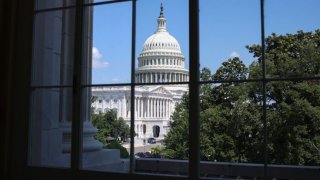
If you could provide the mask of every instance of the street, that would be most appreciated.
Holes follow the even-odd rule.
[[[162,142],[161,141],[157,141],[155,144],[145,143],[145,146],[144,143],[140,142],[142,143],[135,143],[135,147],[134,152],[135,154],[139,152],[150,152],[151,150],[151,148],[158,146],[162,146]],[[122,145],[126,148],[129,153],[130,153],[130,145],[129,143],[127,144]]]

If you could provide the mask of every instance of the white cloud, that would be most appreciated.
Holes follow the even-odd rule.
[[[115,82],[119,82],[121,80],[118,78],[112,78],[112,80],[110,81]]]
[[[102,57],[103,57],[98,48],[94,47],[92,49],[92,64],[93,68],[105,68],[109,66],[109,63],[105,61],[102,61]]]
[[[238,53],[234,51],[231,53],[230,53],[229,57],[231,58],[240,57],[239,53]]]

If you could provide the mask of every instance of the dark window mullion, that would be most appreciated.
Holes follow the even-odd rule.
[[[189,95],[190,98],[189,123],[189,177],[192,179],[198,179],[199,177],[200,149],[200,145],[199,141],[200,137],[200,132],[199,113],[200,109],[199,102],[199,0],[189,0],[189,57],[190,61],[189,66],[190,77],[189,82],[190,80]]]
[[[267,174],[268,176],[267,169],[268,160],[267,141],[267,127],[266,102],[266,82],[267,84],[266,77],[266,69],[265,50],[265,33],[264,14],[264,0],[260,0],[260,5],[261,31],[261,53],[262,71],[262,84],[263,104],[262,116],[263,126],[263,135],[264,143],[263,141],[264,155],[264,179],[267,179]]]
[[[81,166],[81,161],[82,139],[82,135],[81,110],[81,95],[82,91],[81,82],[81,70],[82,50],[82,46],[83,40],[82,42],[83,23],[84,11],[83,0],[77,0],[76,3],[75,35],[74,48],[74,62],[73,85],[73,97],[72,132],[72,137],[71,160],[71,169],[76,172]]]
[[[131,112],[130,117],[131,115],[130,124],[130,167],[129,172],[132,173],[134,172],[135,165],[134,152],[134,137],[135,131],[134,133],[135,122],[134,124],[135,118],[135,105],[134,101],[135,97],[135,53],[136,33],[136,0],[132,0],[132,32],[131,59],[131,104],[130,109]]]

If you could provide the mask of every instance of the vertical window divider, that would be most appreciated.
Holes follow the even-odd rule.
[[[189,56],[190,60],[189,67],[190,78],[189,83],[190,83],[189,88],[189,98],[190,96],[189,105],[189,149],[189,177],[192,179],[198,179],[200,172],[199,168],[200,164],[200,132],[199,111],[200,113],[199,94],[199,0],[189,0]]]
[[[83,4],[83,0],[76,0],[75,30],[74,51],[74,61],[73,84],[73,97],[72,120],[72,132],[71,155],[71,171],[77,172],[81,166],[81,157],[82,143],[81,138],[82,140],[82,134],[81,111],[81,95],[82,91],[81,82],[81,70],[82,50],[82,46],[83,40],[82,42],[83,22],[83,12],[84,14],[83,8],[84,8]]]
[[[263,141],[264,153],[264,167],[263,171],[264,175],[264,179],[267,179],[268,171],[267,173],[268,160],[267,141],[267,136],[268,134],[267,129],[267,125],[266,98],[266,82],[267,84],[266,75],[266,69],[265,50],[265,32],[264,13],[264,0],[260,0],[260,5],[261,29],[261,52],[262,72],[262,84],[263,104],[263,110],[262,114],[263,126],[263,135],[264,143]]]
[[[135,79],[135,53],[136,33],[136,0],[132,0],[132,36],[131,55],[131,93],[130,104],[131,102],[130,109],[130,155],[130,162],[129,173],[134,173],[135,164],[134,155],[134,137],[135,131],[134,133],[135,125]]]

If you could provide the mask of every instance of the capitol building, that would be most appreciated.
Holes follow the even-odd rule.
[[[182,95],[188,91],[188,85],[184,84],[170,84],[150,85],[150,83],[174,83],[187,82],[189,79],[189,73],[187,69],[185,69],[185,59],[178,42],[166,29],[166,19],[163,13],[163,8],[161,4],[160,15],[157,20],[158,27],[155,33],[148,38],[144,43],[142,51],[139,55],[138,60],[138,66],[135,71],[135,83],[146,83],[149,85],[139,86],[135,86],[135,131],[137,135],[137,138],[147,138],[152,137],[159,138],[163,138],[169,130],[169,124],[171,116],[174,111],[175,107],[182,99]],[[117,112],[117,118],[122,117],[129,126],[131,110],[130,97],[131,91],[129,86],[123,87],[115,86],[113,87],[98,87],[92,88],[92,96],[96,97],[96,101],[91,104],[96,113],[104,113],[112,109]]]

